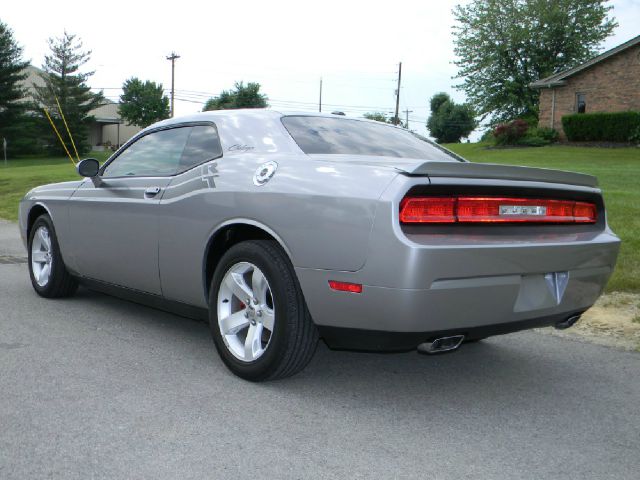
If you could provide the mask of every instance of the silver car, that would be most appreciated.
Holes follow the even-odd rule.
[[[601,191],[592,176],[561,171],[471,163],[419,136],[382,123],[321,114],[282,113],[271,110],[214,111],[160,122],[139,133],[101,165],[87,158],[77,166],[83,180],[41,186],[29,192],[20,203],[20,229],[28,250],[31,281],[37,293],[49,298],[73,295],[79,284],[186,316],[207,319],[218,351],[225,364],[238,376],[255,381],[287,377],[303,369],[312,357],[320,337],[332,348],[374,351],[403,351],[414,349],[431,353],[453,350],[464,342],[538,326],[569,327],[598,299],[614,267],[621,240],[608,227]]]

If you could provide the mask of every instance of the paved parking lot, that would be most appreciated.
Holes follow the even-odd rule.
[[[255,385],[233,377],[216,356],[206,325],[82,289],[73,299],[49,301],[37,297],[29,285],[26,264],[0,263],[0,479],[177,478],[284,478],[557,479],[637,479],[640,467],[640,355],[530,332],[510,335],[467,346],[453,354],[429,357],[413,353],[388,355],[333,352],[321,344],[313,361],[302,374],[287,380]],[[13,224],[1,223],[0,228],[0,255],[22,255]]]

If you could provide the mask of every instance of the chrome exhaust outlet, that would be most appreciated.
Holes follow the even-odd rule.
[[[426,342],[418,345],[417,349],[419,353],[432,354],[448,352],[458,349],[465,337],[464,335],[455,335],[453,336],[437,338],[430,342]]]
[[[556,323],[555,326],[556,329],[561,330],[567,329],[571,327],[581,318],[581,314],[577,314],[579,315],[573,315],[562,321]]]

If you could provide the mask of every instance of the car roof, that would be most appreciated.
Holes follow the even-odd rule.
[[[298,111],[292,110],[277,110],[269,108],[249,108],[245,109],[214,110],[196,113],[184,116],[175,117],[153,124],[150,128],[154,128],[189,122],[198,122],[215,121],[222,118],[228,119],[239,118],[267,118],[271,119],[280,118],[284,116],[308,116],[355,120],[366,122],[381,123],[374,120],[356,117],[352,117],[321,112]],[[384,124],[394,128],[396,126],[389,124]]]

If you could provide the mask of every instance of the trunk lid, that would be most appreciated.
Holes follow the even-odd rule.
[[[590,187],[597,187],[598,183],[596,178],[590,175],[559,170],[485,163],[463,162],[442,155],[432,160],[360,155],[341,155],[313,154],[309,157],[323,161],[368,166],[379,168],[393,169],[407,175],[416,176],[484,179],[488,180],[493,179],[554,183]]]

